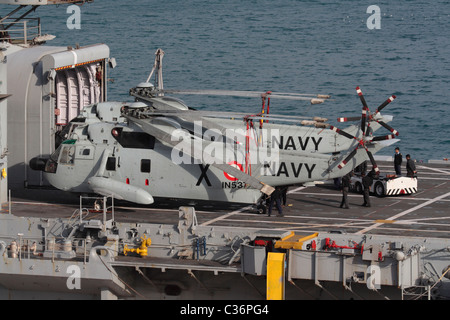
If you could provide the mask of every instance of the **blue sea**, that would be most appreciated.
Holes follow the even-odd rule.
[[[334,100],[312,106],[305,102],[275,100],[271,102],[271,112],[293,115],[320,116],[329,118],[331,123],[343,129],[346,125],[337,123],[336,118],[346,116],[360,116],[362,106],[355,89],[359,85],[372,112],[393,93],[398,98],[384,109],[384,113],[395,116],[390,125],[400,132],[398,145],[404,155],[408,153],[418,161],[450,157],[449,103],[450,99],[450,3],[446,1],[297,1],[293,0],[199,1],[96,0],[92,3],[81,5],[81,28],[71,30],[66,26],[71,13],[66,12],[67,6],[52,6],[40,8],[33,15],[42,17],[43,32],[57,36],[49,45],[87,45],[97,43],[106,43],[119,64],[108,74],[114,81],[109,84],[108,100],[132,101],[128,93],[130,88],[147,79],[153,65],[155,51],[161,47],[164,51],[164,88],[247,90],[330,94]],[[196,96],[180,96],[190,107],[222,111],[241,111],[255,113],[261,110],[261,99]],[[381,150],[380,155],[393,155],[393,148]],[[380,11],[366,11],[374,4]],[[388,130],[380,129],[377,134],[388,134]],[[369,28],[368,20],[373,27],[377,21],[379,28]]]

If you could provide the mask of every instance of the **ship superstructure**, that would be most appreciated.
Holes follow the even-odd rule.
[[[40,18],[30,18],[29,16],[33,11],[43,10],[42,6],[53,4],[69,4],[82,3],[86,1],[1,1],[0,3],[18,6],[0,19],[2,30],[0,36],[1,48],[3,57],[1,74],[3,95],[7,95],[8,112],[2,113],[3,120],[8,122],[8,149],[3,148],[3,158],[7,154],[9,185],[12,190],[45,185],[43,178],[28,167],[29,159],[39,155],[43,156],[51,154],[62,140],[61,131],[86,105],[107,100],[107,72],[109,64],[115,66],[115,61],[109,57],[109,47],[104,44],[96,44],[83,47],[69,45],[65,47],[47,45],[55,36],[42,33]],[[6,190],[2,188],[4,202]]]

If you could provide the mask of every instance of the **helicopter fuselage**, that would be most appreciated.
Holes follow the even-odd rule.
[[[139,203],[148,204],[153,202],[153,198],[167,198],[197,200],[210,200],[256,204],[261,197],[260,190],[249,188],[245,183],[214,166],[212,162],[220,160],[250,175],[258,178],[263,183],[274,186],[289,185],[341,176],[351,170],[353,166],[340,170],[335,169],[335,163],[341,157],[340,152],[355,146],[355,142],[335,134],[333,131],[310,127],[267,123],[261,128],[248,129],[242,121],[230,119],[210,119],[213,124],[215,120],[219,128],[225,127],[232,132],[231,136],[218,129],[204,127],[198,123],[182,123],[184,119],[176,119],[161,117],[154,117],[149,120],[153,126],[158,127],[173,138],[175,146],[163,143],[134,124],[118,116],[108,121],[99,118],[102,109],[109,106],[110,110],[121,108],[123,104],[103,103],[96,105],[95,112],[85,111],[86,118],[84,122],[74,122],[67,138],[50,157],[44,168],[44,175],[51,185],[62,190],[78,193],[98,193]],[[194,151],[195,157],[183,154],[183,148],[193,148],[201,146]],[[365,160],[363,156],[354,158],[354,166]],[[347,131],[357,134],[358,126],[350,126]],[[186,130],[190,134],[183,140],[183,134]],[[94,113],[95,117],[86,116]],[[181,147],[176,146],[179,140]]]

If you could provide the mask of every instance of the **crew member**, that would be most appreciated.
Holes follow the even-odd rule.
[[[287,199],[287,195],[288,187],[286,186],[287,187],[283,187],[281,190],[282,207],[286,206]]]
[[[409,154],[407,154],[406,157],[407,162],[406,164],[407,176],[410,177],[415,177],[415,176],[417,173],[415,164],[413,160],[411,159]]]
[[[400,152],[398,147],[395,148],[394,162],[394,166],[396,175],[400,176],[401,174],[402,155]]]
[[[340,209],[341,208],[349,209],[348,202],[348,193],[350,185],[350,178],[351,174],[350,173],[348,174],[343,176],[342,179],[342,200],[340,205]]]
[[[354,171],[358,174],[361,175],[362,173],[366,174],[367,170],[367,161],[363,161],[361,164],[356,167]]]
[[[369,175],[362,174],[363,179],[362,177],[363,192],[364,202],[362,205],[362,206],[371,207],[370,200],[370,194],[369,196],[371,185],[372,187],[373,180],[371,176],[371,173],[367,174]]]
[[[272,210],[274,204],[276,204],[277,209],[279,213],[278,215],[281,216],[283,216],[282,208],[281,203],[282,191],[280,187],[276,187],[270,197],[270,202],[269,206],[268,215],[270,218]]]

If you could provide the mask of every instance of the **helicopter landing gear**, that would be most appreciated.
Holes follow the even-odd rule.
[[[267,213],[267,209],[268,205],[267,202],[267,198],[265,197],[261,197],[259,201],[257,202],[256,206],[256,210],[257,214],[260,214],[265,215]]]
[[[260,204],[258,205],[257,205],[256,209],[258,214],[260,214],[265,215],[267,212],[267,206],[264,204]]]

